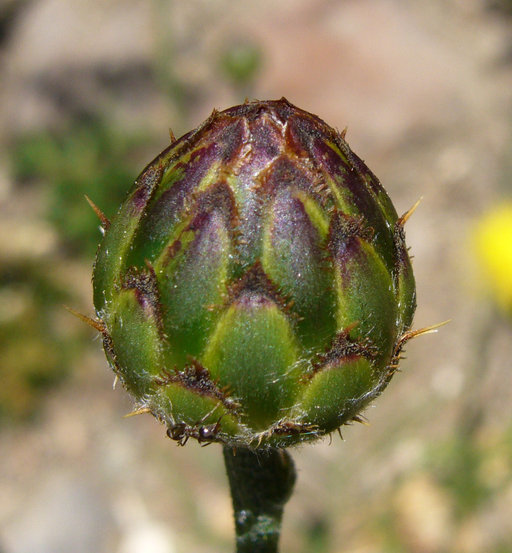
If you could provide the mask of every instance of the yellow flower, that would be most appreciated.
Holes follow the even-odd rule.
[[[491,210],[478,221],[474,233],[474,246],[478,261],[482,271],[482,275],[487,281],[486,285],[497,304],[506,311],[512,314],[512,202],[500,204]]]

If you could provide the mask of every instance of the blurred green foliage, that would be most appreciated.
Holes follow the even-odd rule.
[[[304,547],[303,549],[304,553],[323,553],[331,550],[330,541],[330,532],[331,530],[327,519],[317,516],[311,518],[304,527]]]
[[[494,9],[506,15],[512,15],[512,0],[488,0],[487,5],[492,9]]]
[[[250,93],[250,89],[253,85],[262,68],[263,55],[259,46],[251,42],[246,41],[242,42],[236,42],[224,48],[220,56],[220,68],[222,73],[229,82],[240,92],[245,92]]]
[[[505,499],[502,505],[506,508],[507,502],[505,498],[512,489],[512,425],[496,432],[480,426],[476,433],[462,432],[429,445],[415,469],[399,476],[391,488],[386,501],[379,503],[378,510],[368,512],[367,534],[372,537],[382,553],[415,553],[434,550],[438,553],[451,553],[455,551],[467,551],[457,541],[459,537],[459,529],[485,524],[496,515],[491,513],[500,511],[499,498]],[[423,505],[426,518],[432,510],[441,507],[441,513],[433,511],[434,525],[431,520],[426,523],[426,529],[416,533],[409,520],[404,526],[404,513],[413,512],[413,521]],[[485,553],[510,553],[512,549],[512,535],[495,535],[485,549]],[[488,537],[488,533],[483,529],[482,536]],[[503,513],[505,520],[508,514]]]
[[[92,257],[99,241],[98,219],[85,202],[84,195],[89,196],[109,218],[115,213],[122,200],[141,168],[136,153],[147,141],[147,136],[141,133],[131,134],[119,131],[98,119],[76,122],[69,128],[56,132],[42,131],[17,138],[12,148],[13,171],[17,183],[26,184],[36,181],[48,189],[47,216],[55,227],[67,253]]]
[[[2,356],[0,367],[0,422],[28,419],[36,413],[47,391],[64,377],[69,372],[69,361],[76,343],[62,336],[55,322],[57,311],[63,309],[61,304],[69,299],[69,294],[49,277],[44,264],[28,263],[17,263],[3,267],[0,273],[0,349]]]
[[[438,446],[432,455],[431,464],[431,469],[439,484],[449,491],[454,500],[454,516],[460,519],[479,509],[484,502],[488,499],[492,492],[488,484],[481,479],[482,466],[485,461],[487,452],[478,447],[470,436],[463,435],[459,437],[455,436],[448,441]]]
[[[43,130],[18,137],[11,145],[12,170],[18,194],[38,190],[36,195],[44,204],[40,210],[55,229],[58,240],[58,249],[43,260],[27,258],[5,261],[0,271],[0,350],[2,354],[0,365],[0,422],[26,420],[35,416],[48,392],[65,378],[80,355],[89,345],[89,335],[79,322],[74,325],[68,324],[72,316],[64,311],[63,304],[76,305],[76,286],[65,286],[58,274],[65,274],[65,268],[70,259],[81,260],[91,267],[100,236],[98,219],[85,200],[84,195],[88,196],[110,217],[114,214],[141,167],[140,157],[142,148],[147,145],[147,137],[142,133],[126,133],[114,128],[98,118],[77,121],[58,131]]]
[[[403,540],[403,536],[398,524],[394,513],[392,509],[381,510],[374,520],[370,521],[370,526],[381,539],[382,547],[382,553],[408,553],[407,548]]]

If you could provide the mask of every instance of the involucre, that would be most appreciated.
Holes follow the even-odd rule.
[[[103,217],[105,233],[97,255],[93,279],[95,305],[107,359],[142,411],[149,411],[167,426],[168,435],[183,445],[190,436],[202,442],[216,441],[232,446],[283,447],[322,436],[359,417],[359,412],[385,388],[394,373],[415,309],[415,285],[403,231],[404,218],[399,218],[385,190],[360,158],[352,152],[341,134],[316,117],[283,100],[247,103],[214,114],[198,128],[175,141],[142,171],[112,223]]]

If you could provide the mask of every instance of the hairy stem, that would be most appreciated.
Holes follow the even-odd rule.
[[[285,450],[275,449],[256,451],[245,448],[236,448],[224,447],[224,457],[233,503],[236,534],[237,553],[277,553],[284,505],[290,497],[296,479],[296,475],[292,458]]]

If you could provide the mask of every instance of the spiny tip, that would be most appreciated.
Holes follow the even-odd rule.
[[[173,143],[176,141],[176,138],[174,134],[172,129],[169,126],[169,132],[170,142]]]
[[[360,414],[353,416],[351,420],[355,422],[357,422],[366,426],[370,426],[370,425],[369,421],[362,415]]]
[[[151,413],[151,409],[150,409],[147,407],[142,407],[144,408],[140,408],[133,411],[124,415],[123,418],[128,418],[139,415],[144,414]]]
[[[427,334],[436,333],[439,328],[451,322],[451,318],[447,320],[427,327],[426,327],[415,330],[411,330],[404,333],[400,338],[399,342],[402,344],[416,337]]]
[[[407,221],[411,216],[417,208],[423,199],[423,197],[420,197],[411,208],[400,217],[397,222],[399,225],[403,227]]]
[[[106,216],[94,202],[86,195],[85,194],[85,198],[99,219],[102,227],[105,231],[106,230],[110,227],[110,221]]]
[[[101,321],[96,320],[89,317],[76,311],[68,306],[64,305],[64,308],[73,315],[80,319],[82,321],[102,334],[106,332],[105,324]]]

